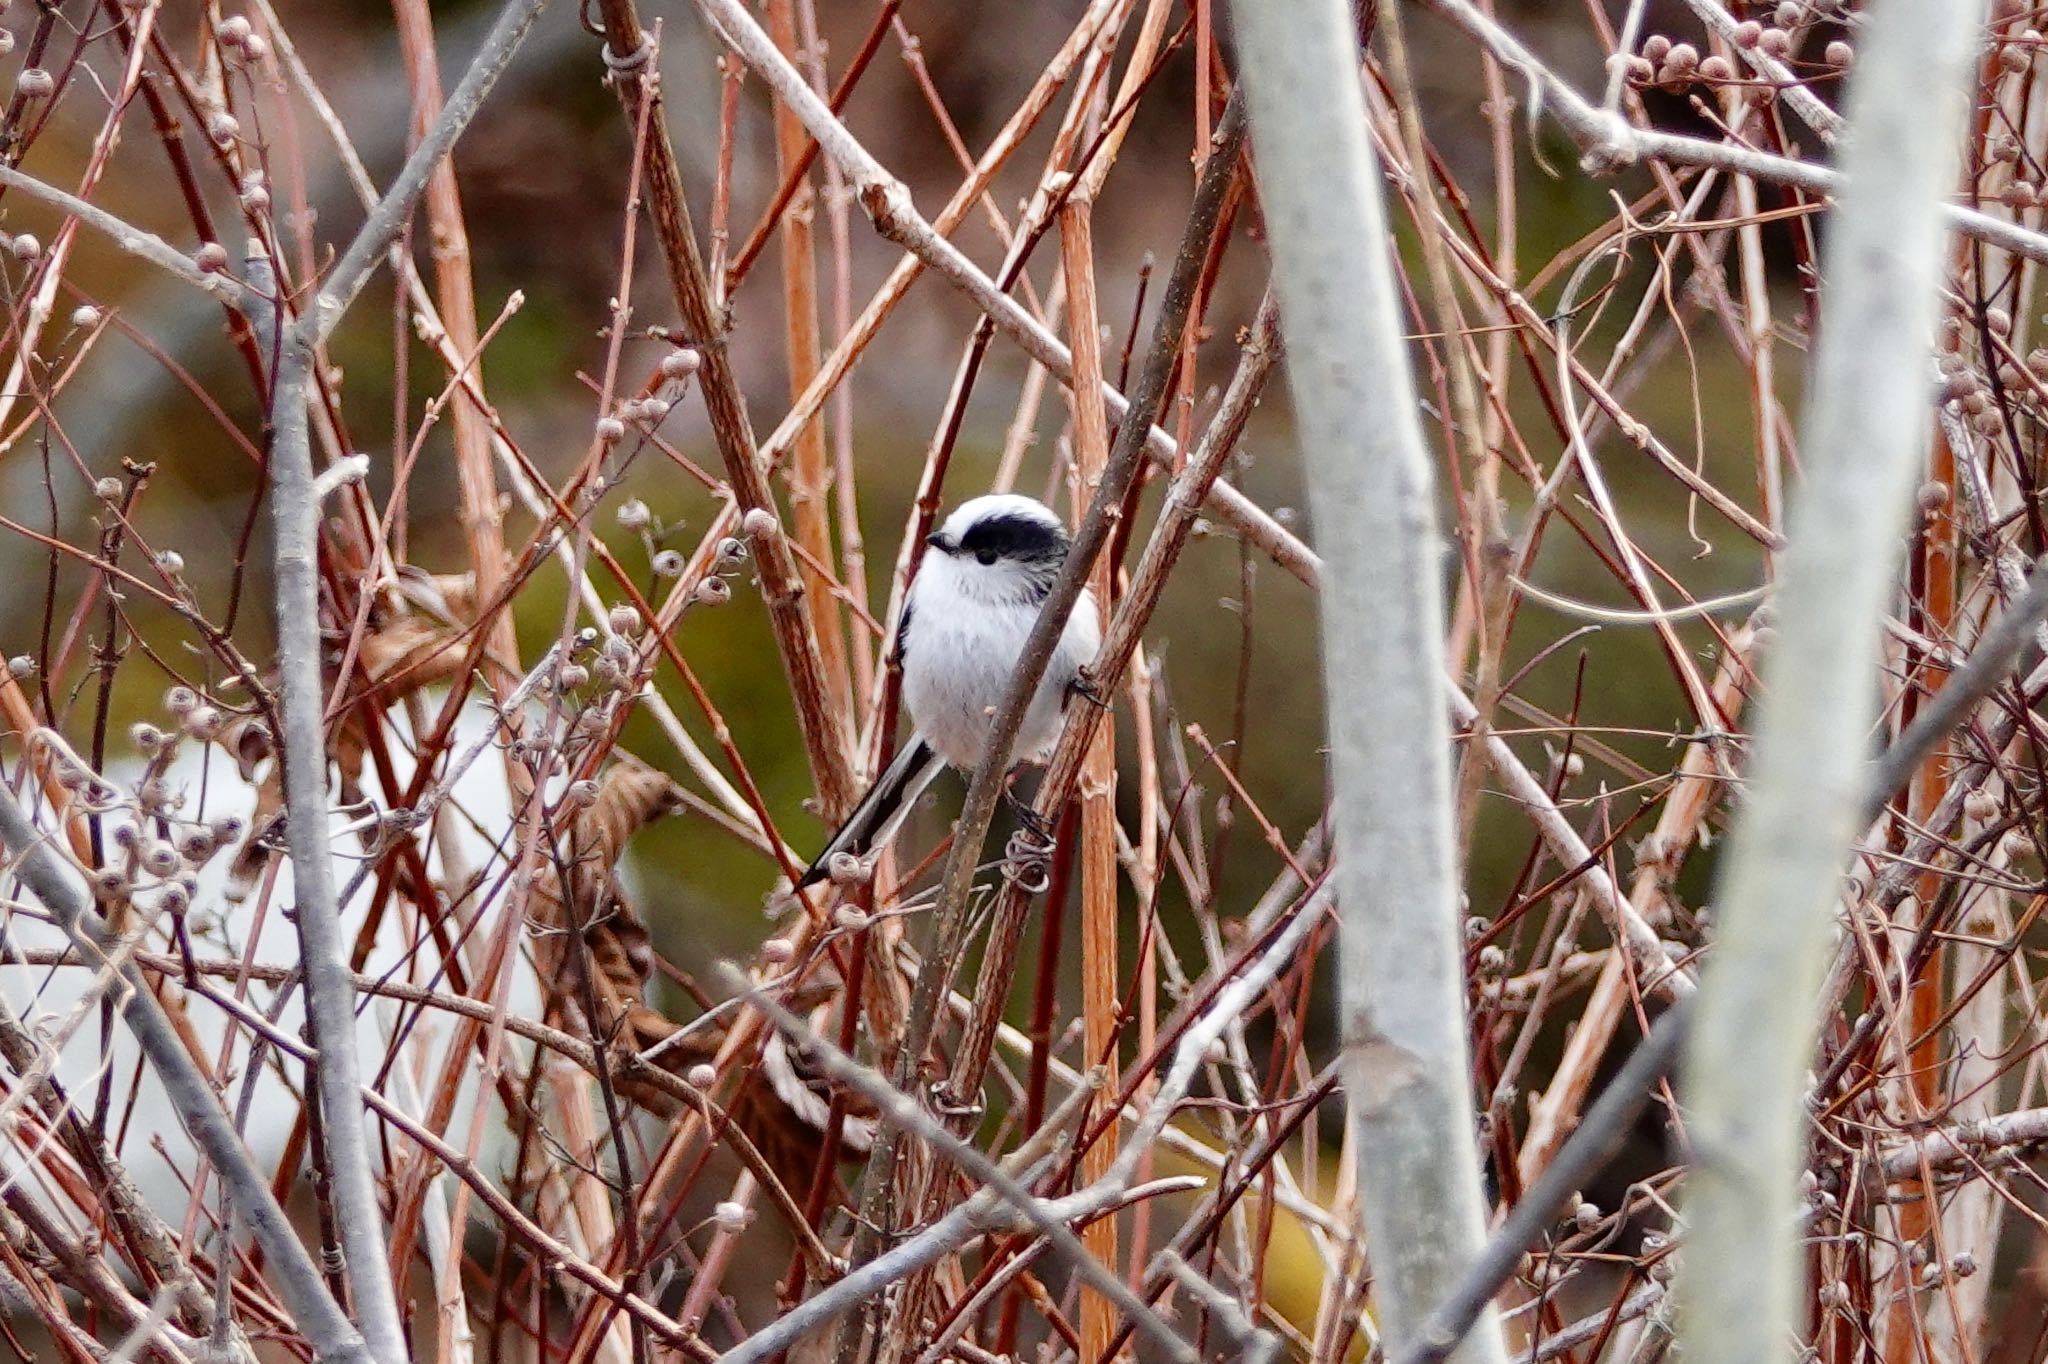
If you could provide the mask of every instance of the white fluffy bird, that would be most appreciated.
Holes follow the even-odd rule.
[[[824,879],[837,854],[862,855],[888,842],[913,804],[943,765],[972,772],[983,758],[995,712],[1003,702],[1027,638],[1070,546],[1066,527],[1052,510],[1026,495],[1000,494],[977,497],[959,506],[927,541],[929,549],[912,584],[899,627],[903,703],[916,730],[799,882],[799,889]],[[1084,593],[1077,601],[1023,720],[1006,765],[1045,759],[1058,738],[1066,706],[1100,645],[1100,615],[1092,594]]]

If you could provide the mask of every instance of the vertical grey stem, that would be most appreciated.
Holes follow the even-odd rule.
[[[279,1295],[322,1364],[366,1364],[373,1358],[357,1330],[329,1293],[318,1270],[240,1138],[206,1076],[199,1069],[136,965],[124,966],[119,1001],[123,1019],[161,1081],[166,1096],[188,1134],[218,1170],[240,1221],[245,1223],[266,1256]],[[81,884],[47,846],[10,789],[0,783],[0,843],[15,859],[14,871],[92,962],[112,938]]]
[[[1358,79],[1359,55],[1346,0],[1237,0],[1233,7],[1289,373],[1324,573],[1321,607],[1328,738],[1335,784],[1336,874],[1342,916],[1342,1015],[1349,1111],[1359,1153],[1358,1179],[1386,1351],[1395,1355],[1414,1342],[1432,1306],[1450,1290],[1483,1245],[1484,1219],[1469,1081],[1447,717],[1442,702],[1441,544],[1435,521],[1433,470],[1419,421],[1399,315],[1378,168]],[[1505,1359],[1499,1322],[1485,1313],[1453,1357],[1474,1364]]]
[[[315,1075],[349,1284],[365,1341],[380,1364],[400,1364],[409,1357],[388,1257],[381,1201],[371,1164],[355,1028],[354,991],[338,910],[329,845],[324,686],[319,604],[319,499],[311,456],[308,405],[317,347],[330,333],[396,238],[441,158],[447,155],[505,69],[546,0],[509,0],[441,113],[282,343],[273,398],[272,507],[287,829],[310,1024],[318,1053]]]
[[[1691,1364],[1743,1364],[1795,1356],[1805,1256],[1799,1242],[1797,1180],[1807,1143],[1805,1096],[1816,1009],[1844,867],[1858,823],[1875,702],[1881,614],[1895,589],[1911,493],[1923,469],[1932,421],[1932,346],[1943,276],[1943,207],[1956,179],[1972,48],[1986,18],[1981,0],[1889,0],[1868,9],[1850,96],[1844,187],[1828,233],[1820,333],[1801,451],[1806,480],[1789,509],[1789,545],[1779,560],[1776,643],[1766,664],[1748,788],[1718,892],[1720,934],[1703,975],[1681,1073],[1689,1134],[1697,1152],[1685,1206],[1689,1243],[1678,1277],[1682,1352]]]

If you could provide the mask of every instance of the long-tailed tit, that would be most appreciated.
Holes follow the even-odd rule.
[[[888,842],[924,788],[945,764],[970,772],[981,763],[996,712],[1005,698],[1021,652],[1069,548],[1069,534],[1055,513],[1030,497],[1002,493],[964,502],[927,541],[929,549],[911,586],[899,626],[902,698],[916,730],[798,883],[799,890],[824,878],[839,853],[860,856]],[[1086,592],[1077,601],[1022,721],[1008,761],[1044,761],[1058,739],[1066,706],[1101,643],[1098,606]]]

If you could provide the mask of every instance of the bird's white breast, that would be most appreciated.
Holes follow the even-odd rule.
[[[961,581],[967,569],[942,559],[927,562],[912,588],[910,620],[904,643],[904,702],[917,729],[948,763],[966,770],[979,765],[996,708],[1000,708],[1040,605],[1029,597],[1005,595],[990,601]],[[1099,644],[1099,624],[1093,596],[1084,595],[1077,603],[1025,717],[1012,753],[1013,759],[1042,760],[1058,737],[1064,702],[1080,668],[1091,660]]]

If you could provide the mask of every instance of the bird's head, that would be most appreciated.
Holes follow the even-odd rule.
[[[1042,600],[1067,553],[1070,537],[1058,516],[1037,500],[1017,494],[992,494],[971,499],[955,509],[938,530],[926,538],[931,551],[920,573],[940,575],[940,581],[967,597],[989,603]]]

